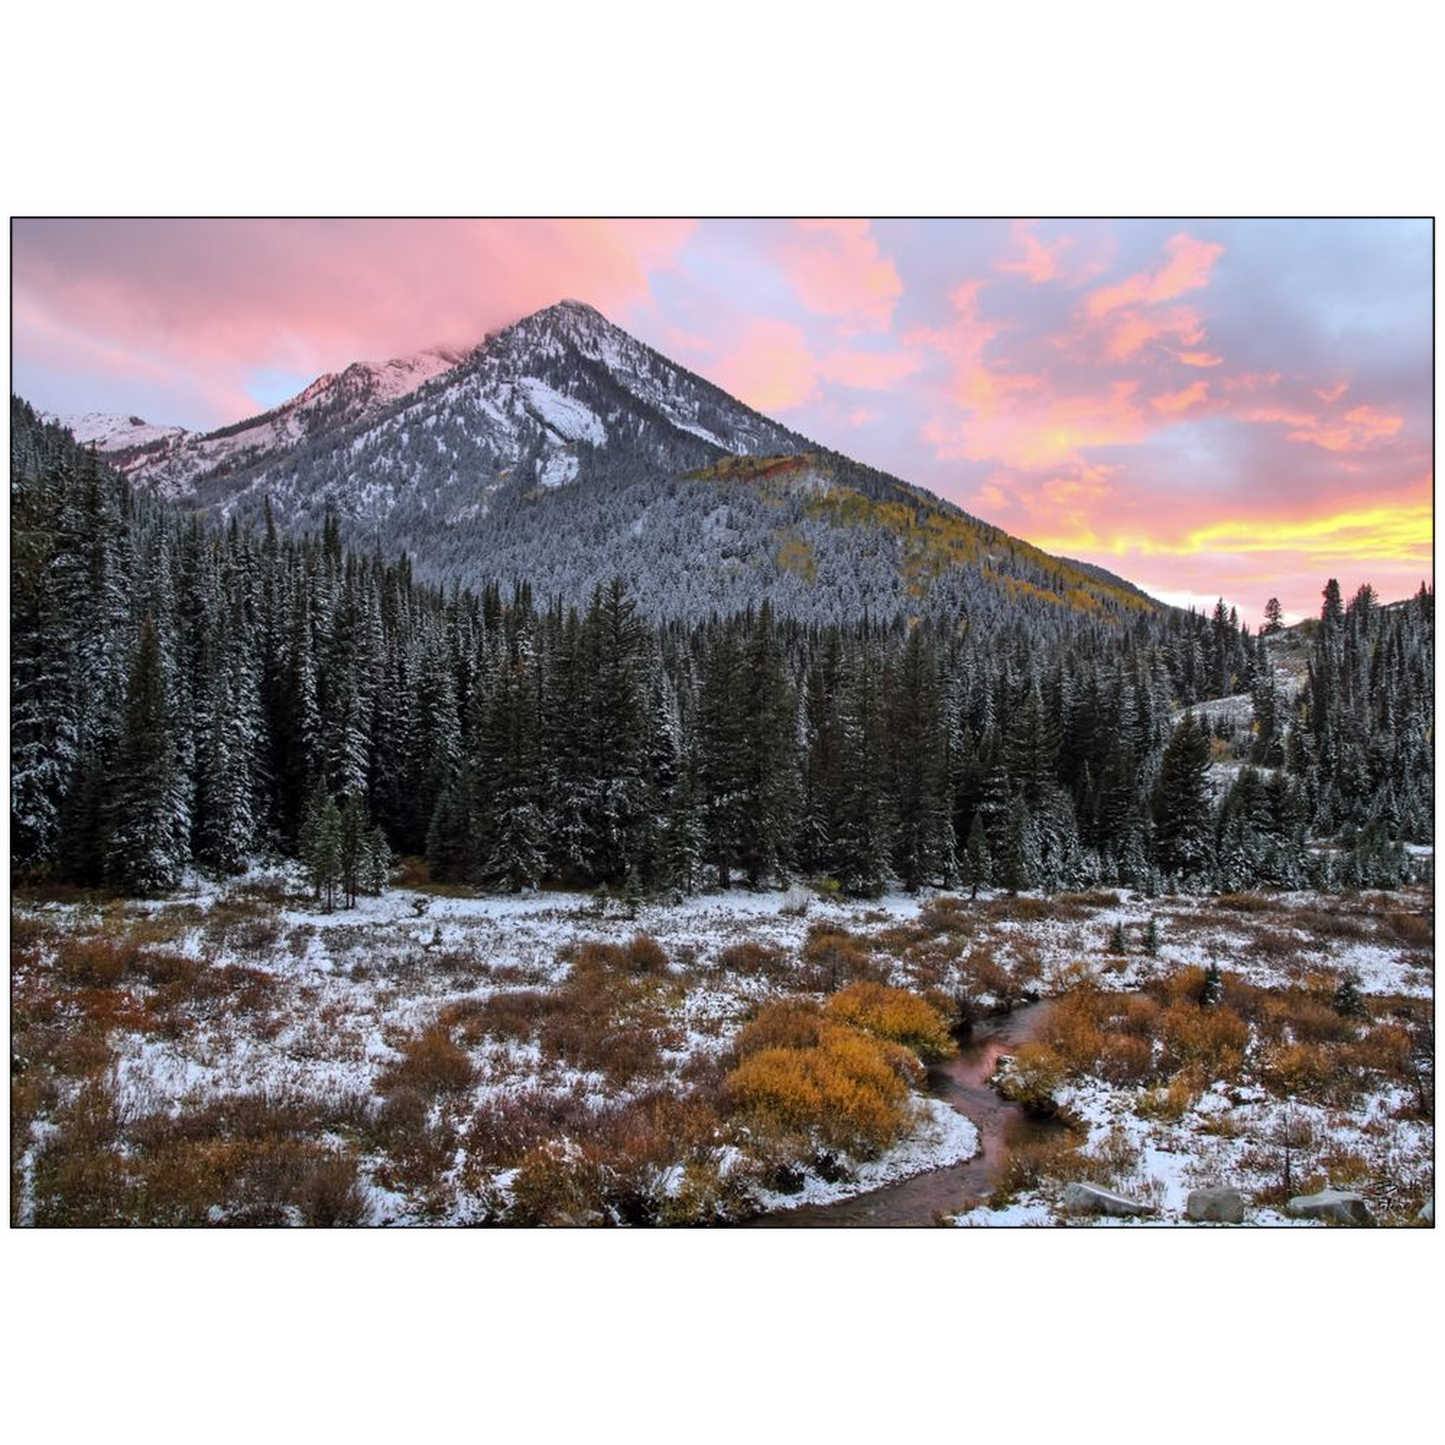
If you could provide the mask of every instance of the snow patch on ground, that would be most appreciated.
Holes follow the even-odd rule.
[[[908,1138],[876,1159],[857,1165],[850,1178],[831,1183],[810,1174],[799,1191],[790,1194],[759,1193],[758,1202],[767,1210],[785,1210],[806,1205],[827,1204],[891,1184],[920,1173],[964,1162],[978,1153],[979,1135],[974,1124],[941,1100],[927,1098],[920,1101],[920,1125]]]

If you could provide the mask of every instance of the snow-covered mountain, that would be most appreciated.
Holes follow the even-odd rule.
[[[81,415],[42,413],[43,420],[66,427],[82,445],[94,445],[98,451],[105,454],[124,453],[161,444],[169,444],[188,434],[184,428],[150,423],[137,416],[125,416],[99,412],[92,412]]]
[[[69,419],[61,418],[82,442],[91,442],[133,480],[173,500],[190,494],[201,480],[242,474],[265,467],[305,443],[378,417],[392,404],[456,365],[463,353],[437,347],[387,362],[355,362],[340,372],[324,374],[295,397],[265,413],[207,433],[190,432],[178,427],[153,426],[131,417],[128,426],[107,424],[126,420],[97,415],[82,420],[91,424],[81,431]]]
[[[813,620],[951,609],[981,624],[1024,610],[1123,613],[1154,605],[1115,578],[1052,558],[924,491],[827,451],[659,354],[579,301],[563,301],[499,331],[462,357],[435,352],[378,367],[361,364],[317,381],[298,397],[262,417],[203,436],[184,436],[111,458],[137,482],[205,510],[255,520],[268,502],[278,527],[315,530],[330,512],[349,542],[409,553],[418,576],[470,584],[528,578],[538,593],[583,601],[594,587],[622,574],[651,613],[696,618],[770,598],[779,609]]]

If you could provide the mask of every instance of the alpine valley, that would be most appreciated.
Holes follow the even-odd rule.
[[[959,1223],[1394,1223],[1433,1217],[1433,592],[1390,600],[1325,579],[1319,617],[1286,628],[1277,601],[1255,634],[1221,601],[1208,617],[1162,605],[1110,573],[1050,556],[920,489],[821,447],[677,366],[577,302],[560,302],[472,348],[347,367],[266,414],[201,436],[129,416],[48,418],[12,397],[12,1222],[28,1225]]]

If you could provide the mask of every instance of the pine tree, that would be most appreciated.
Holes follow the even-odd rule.
[[[1168,873],[1187,877],[1205,874],[1211,865],[1211,828],[1208,776],[1210,752],[1208,735],[1193,713],[1187,713],[1175,729],[1164,751],[1154,803],[1160,866]]]
[[[303,829],[304,833],[302,858],[315,897],[320,901],[325,912],[330,913],[335,909],[338,892],[345,889],[345,840],[341,813],[333,797],[323,790],[313,795],[312,806]]]
[[[1223,979],[1217,961],[1211,960],[1206,970],[1200,994],[1200,1003],[1202,1007],[1211,1008],[1219,1004],[1223,997]]]
[[[380,827],[373,825],[364,835],[359,874],[359,884],[362,891],[373,896],[379,896],[386,890],[392,861],[391,852],[385,836]]]
[[[911,632],[889,691],[888,725],[892,751],[893,793],[896,799],[898,827],[894,862],[902,886],[912,893],[926,883],[956,877],[957,865],[943,701],[935,657],[925,642],[923,629],[915,627]]]
[[[142,624],[126,694],[123,725],[116,758],[107,846],[109,882],[136,894],[151,894],[174,888],[180,879],[186,855],[186,824],[181,781],[176,769],[159,643],[153,622],[147,617]]]
[[[1011,894],[1027,890],[1035,885],[1038,862],[1033,822],[1024,798],[1018,795],[1010,807],[1000,868],[1000,882]]]
[[[982,812],[975,812],[967,839],[965,862],[965,879],[969,886],[971,898],[976,899],[980,886],[987,886],[991,879],[992,870]]]
[[[345,907],[352,908],[362,887],[361,879],[369,840],[370,824],[363,805],[358,795],[352,794],[346,797],[339,811],[340,861],[341,889],[345,898]]]
[[[1347,973],[1341,980],[1333,996],[1333,1007],[1336,1013],[1345,1018],[1356,1019],[1366,1017],[1366,1011],[1355,978]]]
[[[472,881],[476,864],[475,829],[471,789],[466,776],[454,779],[444,787],[437,801],[427,833],[426,855],[430,877],[437,882]]]
[[[1150,956],[1157,956],[1160,942],[1159,928],[1156,920],[1152,915],[1148,920],[1143,937],[1143,945],[1145,953]]]
[[[878,896],[890,879],[894,824],[891,801],[885,783],[886,741],[881,677],[873,645],[864,642],[851,662],[845,693],[843,716],[842,797],[835,851],[837,875],[844,888],[858,896]]]

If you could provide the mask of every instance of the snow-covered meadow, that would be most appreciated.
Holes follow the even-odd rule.
[[[150,902],[25,893],[16,898],[12,980],[18,1053],[12,1174],[18,1222],[66,1222],[99,1190],[123,1216],[275,1222],[713,1222],[842,1197],[970,1157],[978,1145],[973,1124],[919,1091],[909,1133],[872,1159],[820,1153],[800,1165],[751,1146],[717,1103],[738,1031],[768,1002],[797,995],[823,998],[857,978],[915,990],[968,1018],[1084,987],[1131,995],[1213,962],[1250,989],[1327,993],[1348,977],[1380,1019],[1432,995],[1432,901],[1423,890],[1340,899],[1299,893],[1216,900],[1099,892],[1050,898],[903,896],[847,901],[811,890],[723,893],[634,907],[566,892],[503,897],[401,887],[330,914],[317,911],[290,872],[276,868],[219,884],[195,879],[174,896]],[[1260,1142],[1288,1102],[1251,1079],[1209,1085],[1174,1118],[1140,1108],[1140,1089],[1075,1078],[1060,1094],[1085,1158],[1110,1157],[1116,1178],[1177,1220],[1188,1187],[1220,1177],[1263,1188],[1273,1158]],[[1418,1196],[1432,1151],[1429,1121],[1412,1119],[1402,1084],[1380,1079],[1347,1105],[1289,1105],[1315,1150],[1373,1177],[1381,1214]],[[963,1221],[1036,1224],[1060,1217],[1045,1165],[1037,1178]],[[92,1179],[97,1159],[144,1156],[142,1199],[107,1175]],[[153,1204],[158,1176],[181,1202],[172,1215]],[[271,1140],[259,1163],[242,1144]]]

